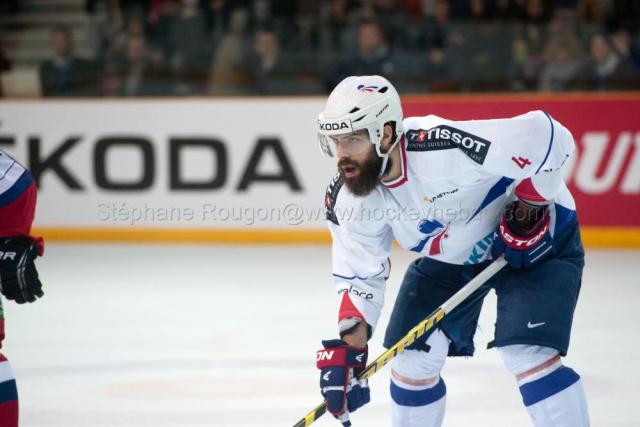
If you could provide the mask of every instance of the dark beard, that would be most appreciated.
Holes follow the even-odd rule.
[[[370,155],[362,165],[352,160],[345,159],[338,162],[338,169],[342,180],[349,190],[356,196],[365,196],[375,189],[379,182],[379,176],[382,165],[382,158],[377,155],[375,150],[371,150]],[[345,177],[342,168],[348,165],[355,167],[359,170],[359,174],[357,176],[349,178]]]

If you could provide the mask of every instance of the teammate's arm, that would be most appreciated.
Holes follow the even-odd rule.
[[[31,174],[8,155],[0,151],[0,217],[0,292],[8,299],[21,303],[32,302],[43,295],[42,288],[34,262],[37,257],[43,254],[44,244],[42,238],[37,238],[30,235],[31,227],[34,218],[37,193],[36,186]]]

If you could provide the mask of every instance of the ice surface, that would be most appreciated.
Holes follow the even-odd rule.
[[[48,244],[46,256],[38,261],[46,296],[35,304],[22,306],[4,300],[7,332],[4,350],[17,373],[23,427],[250,426],[291,426],[320,402],[314,356],[322,338],[335,337],[337,303],[330,277],[330,248],[326,246],[170,246],[72,245]],[[588,396],[593,426],[638,426],[636,405],[640,400],[639,349],[640,251],[590,251],[575,320],[571,348],[565,362],[582,375]],[[449,390],[445,426],[530,426],[513,378],[503,368],[495,350],[483,350],[492,337],[495,314],[495,295],[486,298],[476,339],[477,355],[470,359],[449,359],[443,373]],[[354,427],[389,426],[388,367],[371,379],[373,402],[352,416]],[[381,336],[406,266],[414,255],[398,250],[392,254],[393,268],[381,325],[371,343],[371,358],[381,354]],[[324,415],[314,426],[338,426],[330,416]]]

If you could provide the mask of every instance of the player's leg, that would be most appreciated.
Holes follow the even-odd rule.
[[[391,370],[392,426],[397,427],[440,427],[443,421],[446,403],[446,385],[440,376],[440,372],[446,360],[450,342],[444,333],[439,328],[426,340],[430,351],[418,350],[407,350],[399,355],[392,361]]]
[[[0,424],[4,427],[18,427],[18,401],[16,384],[14,376],[9,362],[1,352],[2,346],[2,342],[5,336],[4,329],[4,315],[2,307],[2,301],[0,298]]]
[[[496,325],[496,344],[507,369],[515,376],[523,401],[535,427],[588,427],[589,421],[586,398],[579,375],[571,369],[563,365],[561,358],[567,354],[574,311],[580,289],[584,257],[577,223],[554,240],[555,255],[530,270],[507,270],[499,277],[496,291],[498,298],[498,317]]]
[[[559,352],[555,349],[546,346],[526,345],[511,345],[497,348],[506,367],[516,378],[523,400],[534,426],[539,427],[589,427],[588,409],[585,395],[579,375],[570,368],[563,365]]]
[[[406,427],[437,427],[441,425],[444,417],[446,397],[446,387],[440,373],[447,355],[460,355],[469,356],[473,354],[473,339],[483,298],[489,290],[488,285],[479,290],[446,317],[440,326],[424,340],[416,343],[392,361],[391,368],[392,425]],[[425,257],[412,263],[407,270],[397,298],[385,336],[384,344],[388,349],[411,329],[451,296],[486,266],[459,266],[438,262]]]

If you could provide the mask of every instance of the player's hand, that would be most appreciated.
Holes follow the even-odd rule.
[[[494,259],[501,253],[512,268],[530,268],[536,263],[540,261],[553,252],[553,241],[549,231],[550,219],[548,209],[544,207],[537,207],[534,219],[526,218],[530,221],[524,221],[521,217],[523,212],[516,208],[516,201],[507,205],[503,216],[495,233],[491,252]]]
[[[350,346],[344,341],[336,339],[322,342],[324,348],[318,351],[316,356],[317,366],[321,371],[320,376],[320,384],[321,392],[327,403],[327,410],[332,414],[346,427],[351,426],[349,419],[349,414],[370,401],[370,392],[367,380],[358,380],[357,376],[366,366],[368,352],[366,347],[356,347]]]
[[[14,300],[20,304],[27,302],[32,303],[38,298],[43,296],[42,285],[38,276],[34,261],[37,256],[42,253],[41,248],[36,242],[26,237],[12,237],[8,238],[0,238],[0,291],[8,300]]]

